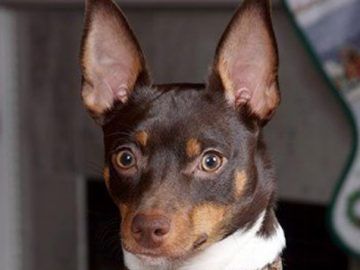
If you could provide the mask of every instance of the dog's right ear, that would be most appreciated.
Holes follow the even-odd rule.
[[[227,102],[234,108],[239,109],[244,107],[249,109],[247,113],[249,112],[257,118],[263,126],[271,118],[279,104],[280,100],[280,95],[278,83],[278,54],[275,36],[271,20],[271,9],[270,0],[244,0],[240,8],[238,9],[224,33],[217,48],[209,84],[211,88],[223,88]],[[222,83],[218,87],[218,81]]]
[[[150,78],[146,68],[144,57],[140,47],[123,14],[116,4],[110,0],[87,0],[86,4],[85,23],[81,52],[81,65],[83,78],[82,85],[82,97],[84,104],[95,120],[101,123],[104,118],[106,113],[112,109],[115,104],[120,103],[126,103],[135,87],[150,85]]]

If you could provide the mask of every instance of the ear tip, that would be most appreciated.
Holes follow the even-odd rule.
[[[271,0],[244,0],[243,4],[241,5],[244,7],[253,7],[257,9],[261,9],[265,11],[270,11],[271,7]]]
[[[107,9],[119,8],[116,3],[112,0],[85,0],[85,3],[87,7],[91,7],[91,10],[102,9],[100,8]]]
[[[87,6],[94,6],[98,4],[98,3],[102,1],[100,0],[85,0],[86,7]]]
[[[101,4],[105,3],[105,4],[113,1],[111,0],[85,0],[86,3],[97,5],[95,4]]]

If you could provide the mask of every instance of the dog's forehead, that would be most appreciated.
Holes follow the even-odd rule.
[[[184,86],[180,87],[177,85],[162,90],[161,94],[155,99],[150,102],[147,111],[147,116],[142,119],[137,128],[139,130],[147,130],[148,132],[157,133],[157,135],[172,135],[178,138],[184,138],[197,137],[206,134],[211,137],[215,137],[218,133],[221,137],[226,136],[234,125],[228,125],[234,115],[224,101],[222,96],[217,97],[211,94],[204,88],[185,84]]]
[[[104,128],[106,149],[110,151],[118,146],[120,137],[124,137],[125,141],[120,140],[125,143],[128,139],[137,141],[141,145],[152,145],[157,148],[162,144],[177,148],[182,147],[194,138],[201,143],[202,148],[213,147],[220,147],[225,150],[231,148],[232,143],[236,140],[245,128],[239,119],[237,112],[227,104],[221,92],[215,93],[204,86],[199,84],[167,84],[169,85],[154,86],[150,88],[139,89],[137,93],[126,106],[116,111],[116,115],[113,118]],[[113,136],[113,134],[118,134],[118,136]]]
[[[175,116],[171,118],[180,118],[185,115],[190,114],[196,112],[200,112],[208,106],[212,106],[213,100],[206,94],[208,93],[204,87],[196,86],[191,85],[193,84],[175,84],[173,85],[159,86],[155,86],[155,91],[159,92],[158,98],[152,102],[152,109],[162,114],[166,114],[170,116]],[[182,112],[182,114],[178,113]]]
[[[175,88],[173,90],[167,91],[160,95],[158,99],[155,100],[150,108],[149,113],[156,116],[158,118],[169,124],[176,123],[186,122],[188,123],[196,121],[200,118],[206,122],[207,118],[216,114],[215,109],[220,109],[214,102],[213,100],[209,99],[203,89],[190,89],[183,88],[179,89]]]

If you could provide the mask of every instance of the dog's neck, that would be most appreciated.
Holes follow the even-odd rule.
[[[166,259],[158,261],[156,265],[151,265],[144,262],[134,255],[124,251],[125,263],[129,270],[197,270],[201,269],[212,270],[254,270],[263,269],[277,260],[285,246],[285,240],[284,233],[280,225],[276,222],[274,232],[268,236],[261,236],[259,233],[263,225],[265,214],[265,210],[258,218],[252,227],[246,230],[239,230],[221,241],[214,244],[195,256],[190,258],[186,261],[176,265],[167,262]]]

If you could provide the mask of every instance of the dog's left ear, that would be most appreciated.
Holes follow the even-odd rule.
[[[226,100],[234,107],[238,109],[245,105],[263,124],[270,119],[280,100],[277,77],[278,65],[278,60],[277,47],[271,21],[270,0],[245,0],[232,19],[221,39],[216,51],[215,60],[212,69],[212,73],[210,77],[210,87],[217,88],[222,87],[225,92]],[[219,83],[214,82],[221,82],[219,87]]]
[[[117,103],[125,104],[136,87],[150,84],[150,77],[147,71],[143,54],[139,45],[124,16],[118,6],[111,0],[86,0],[85,26],[81,51],[81,63],[83,79],[82,88],[82,95],[83,101],[86,107],[96,121],[101,123],[107,112],[111,110]]]

